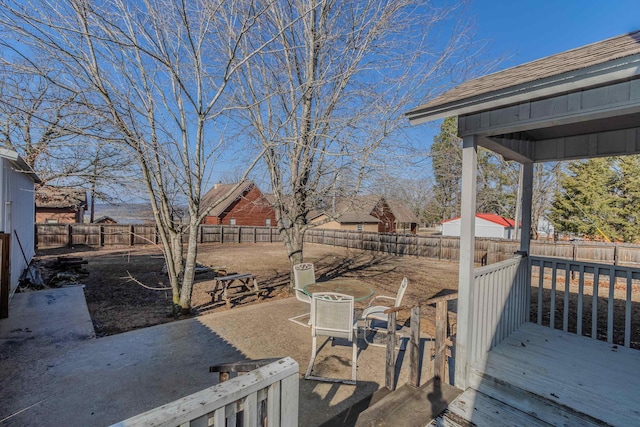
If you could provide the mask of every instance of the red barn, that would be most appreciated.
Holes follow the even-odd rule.
[[[275,211],[271,204],[255,184],[251,181],[244,181],[234,190],[237,184],[217,184],[204,195],[201,206],[201,211],[212,207],[203,220],[203,224],[250,226],[276,226]]]

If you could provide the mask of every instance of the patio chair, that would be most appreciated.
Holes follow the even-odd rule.
[[[295,290],[295,293],[297,300],[310,304],[311,300],[310,296],[304,292],[304,287],[311,284],[315,283],[315,276],[314,265],[311,263],[301,263],[293,266]],[[311,324],[311,318],[306,322],[299,321],[298,319],[311,316],[309,312],[287,319],[302,326],[309,327]]]
[[[377,346],[385,346],[382,344],[374,343],[373,340],[369,341],[368,336],[369,333],[373,332],[377,335],[378,332],[386,335],[388,332],[388,314],[384,313],[387,309],[400,306],[405,292],[409,282],[405,276],[402,281],[395,297],[379,295],[373,298],[363,312],[361,318],[364,322],[364,339],[367,344]],[[393,306],[387,306],[373,305],[374,302],[379,299],[385,299],[393,301]]]
[[[354,300],[352,296],[331,292],[323,292],[312,294],[311,311],[312,347],[311,358],[305,375],[305,379],[309,379],[330,382],[339,382],[349,384],[356,384],[357,354],[357,329],[354,317]],[[312,374],[314,363],[319,351],[317,347],[317,336],[323,336],[328,337],[326,343],[329,339],[338,338],[346,339],[352,343],[352,370],[351,379],[339,379],[326,377],[314,376]],[[324,343],[320,348],[324,347]]]

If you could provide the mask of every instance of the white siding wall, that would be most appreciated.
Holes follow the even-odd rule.
[[[34,243],[34,220],[35,216],[34,191],[34,182],[26,173],[16,170],[8,159],[2,158],[2,168],[0,188],[2,197],[0,201],[0,231],[12,234],[11,247],[11,269],[10,273],[11,293],[15,291],[20,276],[35,254]],[[17,232],[24,252],[24,257],[16,237]]]
[[[475,237],[498,238],[511,238],[512,228],[506,228],[493,222],[481,218],[475,217]],[[442,226],[442,236],[453,236],[460,237],[461,221],[459,218],[443,223]]]

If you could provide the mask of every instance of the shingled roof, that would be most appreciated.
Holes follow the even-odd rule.
[[[35,194],[35,204],[37,208],[67,208],[76,209],[85,208],[87,205],[87,191],[74,189],[49,187],[40,187]]]
[[[217,203],[218,203],[207,215],[216,217],[221,215],[231,204],[240,198],[255,185],[252,181],[244,180],[233,192],[232,190],[238,183],[228,184],[217,184],[206,193],[203,198],[201,204],[201,209],[205,209]]]
[[[555,82],[571,77],[571,73],[600,65],[605,63],[640,54],[640,30],[553,55],[465,82],[428,102],[409,111],[406,115],[413,121],[428,115],[432,119],[456,115],[455,112],[446,112],[465,103],[472,104],[480,99],[485,100],[491,98],[492,94],[504,96],[507,91],[511,96],[521,90],[531,90],[537,81],[542,85],[551,79]]]
[[[375,223],[382,222],[378,219],[371,215],[374,211],[378,203],[383,200],[380,196],[370,195],[353,197],[338,197],[335,202],[328,209],[320,210],[310,213],[309,218],[312,219],[325,214],[329,217],[335,217],[336,221],[343,224],[350,223]]]
[[[417,223],[420,221],[417,217],[414,212],[409,209],[406,204],[399,200],[386,200],[397,222],[404,223]]]

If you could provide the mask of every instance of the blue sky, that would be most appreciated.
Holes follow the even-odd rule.
[[[486,43],[485,57],[490,61],[499,58],[504,58],[494,71],[512,67],[551,55],[640,29],[640,0],[486,0],[472,0],[467,14],[476,32],[476,39]],[[408,132],[411,138],[416,138],[419,146],[429,148],[441,122],[417,126]]]
[[[470,13],[474,19],[478,38],[489,42],[491,47],[489,54],[493,57],[503,55],[508,57],[499,68],[507,68],[574,48],[640,29],[640,0],[540,0],[532,1],[510,0],[476,0],[471,3]]]

